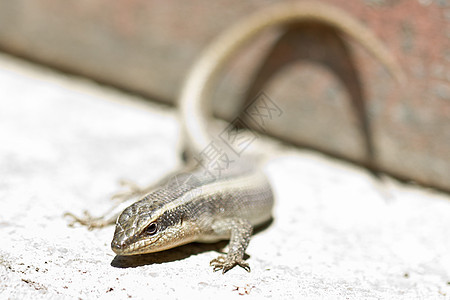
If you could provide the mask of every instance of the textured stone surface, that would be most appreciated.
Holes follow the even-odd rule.
[[[81,80],[58,75],[23,64],[4,56],[0,57],[0,215],[0,299],[79,298],[83,299],[102,298],[241,299],[240,293],[248,293],[251,299],[345,298],[350,299],[448,299],[450,293],[450,197],[446,195],[399,183],[388,178],[379,183],[362,169],[310,152],[281,147],[265,167],[276,194],[276,206],[272,224],[252,238],[248,251],[251,274],[237,267],[224,275],[212,272],[209,263],[223,244],[194,244],[155,254],[126,259],[115,256],[109,245],[113,232],[113,227],[90,231],[82,227],[69,228],[63,216],[65,210],[80,214],[86,208],[96,216],[112,205],[108,197],[118,190],[117,181],[125,177],[142,185],[154,180],[179,164],[177,149],[178,127],[174,110],[148,103],[134,97]],[[275,141],[256,140],[267,149],[277,149]]]

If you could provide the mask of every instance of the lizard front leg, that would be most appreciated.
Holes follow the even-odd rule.
[[[82,218],[72,213],[67,212],[63,215],[72,219],[72,221],[67,225],[72,226],[77,223],[78,223],[84,226],[87,226],[89,230],[96,228],[101,228],[106,226],[115,224],[117,218],[124,209],[130,205],[135,202],[135,198],[125,201],[117,203],[110,208],[106,213],[99,217],[93,217],[88,211],[84,211]]]
[[[212,226],[214,233],[220,236],[230,236],[230,241],[228,247],[228,252],[226,256],[222,255],[211,261],[210,264],[213,268],[214,271],[222,270],[224,273],[233,268],[234,266],[239,265],[247,271],[250,272],[250,268],[243,258],[251,236],[253,229],[252,225],[246,219],[229,218],[227,219],[221,219],[214,222]]]
[[[70,212],[67,212],[63,215],[72,219],[72,220],[69,224],[70,227],[77,223],[88,227],[89,231],[95,228],[101,228],[110,225],[115,225],[117,218],[124,209],[143,197],[147,194],[156,189],[157,185],[154,183],[144,188],[128,180],[121,180],[120,185],[126,188],[126,190],[115,194],[110,199],[117,201],[109,209],[109,210],[99,217],[93,217],[88,211],[84,211],[83,216],[80,217]]]

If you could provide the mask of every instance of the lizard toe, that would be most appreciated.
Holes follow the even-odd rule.
[[[242,259],[234,259],[223,256],[220,256],[215,259],[211,260],[210,265],[213,266],[213,270],[214,272],[222,270],[222,273],[225,273],[230,270],[237,265],[238,265],[248,272],[250,272],[250,267],[248,263],[247,263]]]

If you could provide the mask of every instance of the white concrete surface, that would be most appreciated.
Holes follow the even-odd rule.
[[[114,227],[90,231],[80,226],[69,228],[62,214],[67,211],[80,214],[85,208],[97,215],[108,209],[111,204],[109,197],[120,189],[116,182],[124,178],[145,185],[180,164],[177,151],[178,127],[174,109],[146,103],[140,99],[75,78],[71,78],[29,65],[0,54],[0,299],[74,298],[201,299],[265,298],[280,299],[318,298],[361,299],[450,299],[450,196],[387,179],[379,183],[363,169],[327,158],[316,153],[284,148],[266,167],[276,194],[276,206],[273,224],[253,237],[247,252],[252,273],[236,268],[224,275],[212,272],[209,263],[221,245],[192,244],[161,253],[131,258],[116,257],[109,247]]]

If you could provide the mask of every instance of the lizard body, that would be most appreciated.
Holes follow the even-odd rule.
[[[172,181],[146,196],[123,211],[118,220],[111,247],[119,255],[139,254],[164,250],[195,241],[206,242],[214,242],[231,237],[228,256],[232,258],[219,267],[225,270],[233,267],[236,263],[247,269],[250,269],[243,259],[245,249],[248,244],[253,226],[259,225],[270,219],[273,202],[273,198],[270,185],[262,172],[255,172],[254,167],[240,168],[231,168],[224,171],[218,181],[200,169],[178,175]],[[221,260],[227,260],[223,256]]]
[[[125,209],[117,220],[111,248],[117,255],[131,255],[155,252],[171,248],[194,241],[210,242],[225,239],[230,239],[228,254],[211,261],[214,269],[226,271],[238,264],[249,271],[249,266],[243,259],[253,227],[270,219],[273,202],[271,186],[256,163],[240,163],[229,168],[220,178],[212,179],[204,174],[198,169],[189,173],[195,180],[188,184],[162,184],[144,198]],[[264,9],[236,24],[217,38],[206,50],[190,71],[182,91],[179,103],[183,133],[188,153],[200,153],[213,140],[209,131],[209,119],[211,115],[208,103],[209,93],[221,68],[232,55],[246,42],[263,30],[269,27],[304,21],[319,21],[335,27],[356,40],[377,58],[400,82],[404,79],[400,68],[389,52],[374,35],[359,22],[344,12],[331,6],[315,2],[283,2]],[[180,178],[188,179],[182,173]]]

